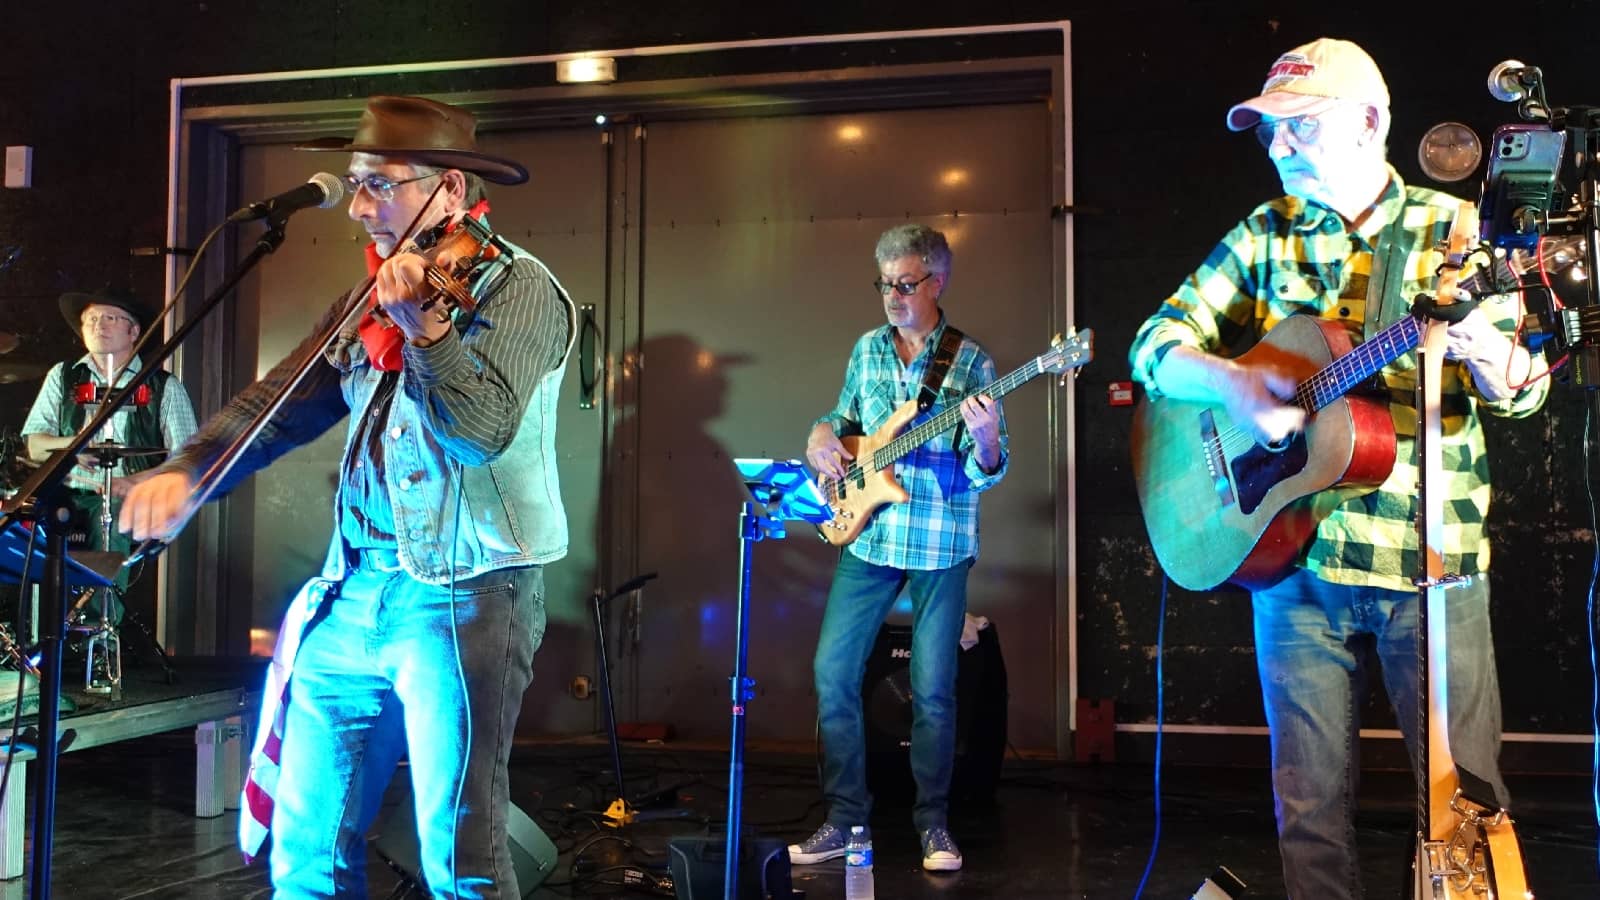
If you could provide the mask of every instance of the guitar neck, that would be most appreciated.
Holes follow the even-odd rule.
[[[1421,323],[1415,316],[1407,315],[1356,347],[1301,383],[1296,390],[1294,403],[1309,412],[1314,412],[1343,396],[1346,392],[1370,378],[1391,362],[1417,347],[1422,333]]]
[[[1391,362],[1417,347],[1421,340],[1422,324],[1415,315],[1407,315],[1300,384],[1294,402],[1308,412],[1314,412],[1344,395],[1347,391],[1371,377]],[[1499,292],[1499,285],[1509,279],[1514,282],[1520,277],[1503,259],[1495,258],[1493,273],[1481,270],[1459,281],[1459,286],[1475,295]]]
[[[921,424],[908,430],[873,453],[873,466],[880,471],[886,469],[908,453],[954,427],[961,419],[960,404],[956,403]],[[1047,371],[1041,356],[1031,361],[983,388],[965,395],[962,399],[980,394],[999,399]]]

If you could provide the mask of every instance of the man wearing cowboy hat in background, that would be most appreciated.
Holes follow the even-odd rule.
[[[483,181],[517,185],[528,177],[521,165],[478,151],[474,116],[458,108],[416,97],[373,97],[367,104],[354,139],[317,140],[301,149],[349,152],[350,214],[373,238],[366,255],[375,282],[374,299],[393,327],[368,326],[327,350],[316,338],[333,325],[342,297],[294,354],[210,419],[186,449],[128,494],[120,524],[136,538],[164,538],[188,512],[196,477],[279,389],[296,359],[324,355],[226,477],[218,493],[349,416],[326,565],[289,605],[269,676],[241,821],[241,846],[252,857],[272,829],[271,873],[279,897],[366,897],[365,836],[400,757],[409,757],[424,879],[435,897],[519,897],[507,840],[509,754],[522,698],[545,626],[542,566],[566,555],[567,527],[557,482],[554,431],[557,395],[575,330],[575,307],[547,267],[519,247],[476,268],[466,282],[477,302],[474,311],[423,308],[424,260],[403,248],[404,233],[414,218],[425,228],[477,208]]]
[[[1353,42],[1323,38],[1286,52],[1272,65],[1260,94],[1228,110],[1229,129],[1253,132],[1279,175],[1285,195],[1258,206],[1211,250],[1205,261],[1141,327],[1129,352],[1133,374],[1151,394],[1223,406],[1236,427],[1268,446],[1303,429],[1307,412],[1293,402],[1297,378],[1268,364],[1241,365],[1233,359],[1290,316],[1310,315],[1343,328],[1357,344],[1408,313],[1411,297],[1433,292],[1439,252],[1462,201],[1437,191],[1405,184],[1386,158],[1390,93],[1373,59]],[[1252,592],[1256,660],[1270,734],[1279,845],[1288,897],[1333,900],[1362,896],[1353,821],[1364,679],[1376,658],[1407,745],[1417,747],[1416,551],[1415,354],[1405,353],[1378,374],[1397,432],[1395,465],[1378,489],[1358,496],[1319,493],[1315,502],[1330,511],[1283,580]],[[1501,803],[1508,803],[1498,764],[1501,716],[1488,611],[1488,461],[1480,415],[1523,418],[1540,410],[1550,388],[1543,363],[1513,341],[1521,311],[1513,296],[1490,298],[1450,327],[1441,390],[1445,415],[1443,492],[1450,510],[1445,529],[1445,571],[1473,577],[1471,583],[1449,592],[1448,740],[1457,764],[1492,784]]]
[[[125,288],[108,286],[91,293],[65,293],[58,300],[64,320],[79,333],[88,352],[73,363],[58,363],[49,370],[22,429],[30,459],[39,463],[72,441],[80,429],[93,417],[95,403],[106,398],[108,384],[114,390],[123,387],[141,370],[141,361],[132,351],[143,330],[149,325],[149,309]],[[176,450],[196,431],[195,415],[185,387],[165,371],[157,371],[146,383],[150,391],[141,392],[113,416],[93,443],[116,443],[131,448]],[[101,547],[101,495],[105,490],[104,470],[87,457],[69,473],[67,483],[79,517],[72,530],[84,538],[73,542],[78,549],[104,549],[125,554],[129,548],[128,538],[113,530],[109,547]],[[112,468],[111,492],[114,499],[121,498],[163,458],[159,454],[122,457]],[[127,588],[126,569],[118,575],[119,588]],[[114,619],[120,619],[120,610],[114,610]]]

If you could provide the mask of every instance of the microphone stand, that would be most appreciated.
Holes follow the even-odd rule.
[[[58,753],[59,706],[66,603],[66,541],[64,524],[69,513],[61,487],[80,452],[186,338],[252,268],[281,245],[289,212],[274,213],[266,217],[267,228],[252,251],[202,304],[195,315],[176,330],[124,387],[106,400],[94,417],[69,444],[59,450],[28,479],[0,515],[0,533],[26,518],[36,522],[46,535],[46,560],[41,589],[41,650],[43,661],[40,689],[37,758],[39,769],[35,789],[29,897],[33,900],[49,900]]]

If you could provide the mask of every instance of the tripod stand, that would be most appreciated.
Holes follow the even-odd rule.
[[[594,594],[592,600],[599,668],[600,687],[616,787],[616,797],[604,813],[605,824],[616,829],[637,821],[682,817],[690,814],[689,810],[670,810],[663,813],[641,813],[630,803],[626,792],[614,706],[614,695],[611,685],[605,633],[604,605],[619,597],[632,593],[657,576],[656,572],[649,572],[628,580],[608,594],[598,589]]]
[[[738,890],[739,849],[742,811],[746,704],[754,697],[754,680],[747,677],[751,563],[754,543],[766,537],[784,538],[784,522],[797,520],[818,524],[831,520],[832,512],[799,460],[734,459],[747,495],[740,512],[740,564],[734,672],[730,679],[732,726],[724,888],[724,900],[734,900]]]

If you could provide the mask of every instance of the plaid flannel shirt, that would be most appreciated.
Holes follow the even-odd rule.
[[[1001,463],[993,474],[984,473],[973,454],[974,442],[962,424],[905,455],[894,466],[894,476],[912,497],[907,503],[882,505],[848,550],[867,563],[907,570],[940,570],[977,556],[979,543],[978,495],[998,483],[1008,470],[1007,432],[1000,412]],[[868,332],[856,342],[848,362],[845,381],[835,408],[816,422],[829,422],[839,435],[869,434],[881,427],[899,406],[917,396],[925,373],[945,332],[943,315],[921,352],[909,365],[902,365],[895,348],[893,328],[888,324]],[[970,336],[963,338],[931,409],[918,415],[906,428],[910,429],[996,380],[994,362]]]
[[[1333,210],[1288,196],[1263,204],[1230,231],[1197,269],[1138,331],[1128,354],[1134,377],[1155,397],[1154,371],[1166,351],[1177,344],[1224,357],[1238,357],[1280,321],[1291,315],[1308,314],[1340,322],[1361,342],[1376,243],[1387,224],[1403,214],[1397,237],[1406,248],[1401,297],[1431,292],[1442,254],[1437,248],[1446,237],[1460,201],[1439,191],[1405,186],[1391,168],[1389,185],[1369,218],[1355,231]],[[1322,496],[1332,508],[1298,562],[1329,582],[1410,591],[1417,566],[1415,521],[1419,475],[1415,457],[1416,354],[1405,353],[1378,374],[1387,393],[1398,439],[1396,464],[1378,490],[1339,502],[1331,492]],[[1540,379],[1504,401],[1488,402],[1476,391],[1465,363],[1446,361],[1442,386],[1443,465],[1447,475],[1445,514],[1445,572],[1478,575],[1487,571],[1490,550],[1484,523],[1490,506],[1490,475],[1479,411],[1501,417],[1524,417],[1540,409],[1549,391],[1549,378]],[[1481,309],[1510,337],[1522,311],[1516,296],[1488,297]]]

